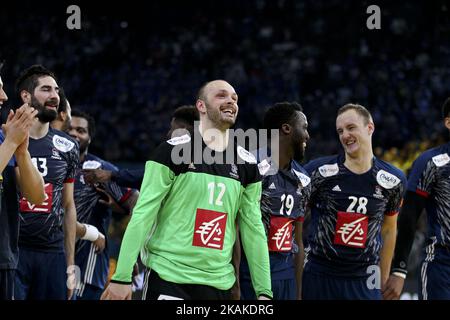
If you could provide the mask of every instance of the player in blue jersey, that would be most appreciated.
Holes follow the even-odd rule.
[[[111,209],[104,203],[103,196],[103,191],[99,191],[99,187],[113,197],[113,200],[119,204],[127,214],[131,211],[138,197],[138,191],[127,188],[122,188],[112,182],[95,185],[90,185],[85,182],[81,169],[102,169],[106,170],[117,171],[115,166],[89,153],[88,148],[95,134],[95,122],[93,118],[87,114],[73,109],[69,134],[80,143],[80,158],[79,169],[76,174],[74,195],[78,218],[79,222],[87,224],[94,227],[103,234],[107,235],[112,213]],[[77,300],[99,300],[104,288],[107,278],[109,270],[109,261],[108,246],[100,252],[97,247],[97,243],[80,240],[76,245],[75,263],[81,268],[81,282],[79,287],[76,292]]]
[[[408,179],[407,190],[403,207],[400,215],[397,242],[392,268],[392,272],[384,293],[385,299],[399,299],[407,272],[407,262],[411,250],[418,219],[425,208],[427,213],[428,229],[427,241],[423,259],[420,270],[419,283],[419,298],[425,300],[450,300],[450,142],[426,151],[417,158],[413,165]],[[450,97],[443,104],[442,110],[445,127],[450,130]]]
[[[69,129],[70,125],[71,117],[71,106],[67,98],[63,89],[64,88],[59,88],[59,92],[60,102],[58,110],[57,118],[50,123],[50,126],[55,129],[58,130],[65,132]]]
[[[142,183],[144,175],[144,168],[140,169],[121,169],[117,171],[112,171],[99,169],[93,170],[85,170],[84,175],[86,179],[89,183],[104,183],[112,181],[123,187],[129,187],[139,189]],[[195,106],[187,105],[179,107],[173,112],[169,131],[167,134],[167,138],[184,135],[187,131],[191,133],[194,129],[194,122],[199,120],[199,113]]]
[[[344,154],[320,158],[305,165],[305,169],[309,172],[312,180],[312,191],[310,200],[311,214],[311,222],[308,229],[308,245],[305,250],[306,254],[303,275],[302,297],[306,300],[329,299],[382,299],[381,289],[388,279],[395,244],[397,216],[403,196],[406,179],[403,173],[393,166],[375,157],[372,150],[372,138],[375,128],[372,117],[367,109],[360,105],[348,104],[339,109],[336,121],[336,127],[339,138],[344,150]]]
[[[266,231],[268,243],[271,272],[272,289],[275,300],[292,300],[301,298],[301,278],[304,254],[302,236],[302,225],[307,202],[311,191],[310,179],[306,171],[298,164],[303,158],[309,135],[307,129],[308,123],[301,106],[297,103],[281,102],[269,108],[264,117],[264,128],[269,130],[274,129],[279,129],[279,159],[270,157],[259,159],[259,166],[263,179],[262,183],[261,212]],[[239,272],[241,295],[242,300],[256,299],[251,281],[247,262],[243,254]]]
[[[76,213],[73,195],[73,184],[78,161],[78,145],[73,139],[63,132],[50,128],[48,123],[56,118],[59,102],[58,87],[55,76],[48,70],[41,66],[36,65],[27,69],[22,73],[17,82],[17,88],[19,96],[24,103],[28,103],[38,110],[37,117],[39,121],[35,121],[30,131],[29,151],[34,165],[39,169],[45,183],[46,200],[40,205],[31,205],[26,197],[22,197],[20,201],[20,211],[19,262],[15,284],[15,298],[20,299],[65,299],[70,298],[73,292],[66,285],[68,267],[74,266],[74,253],[76,230]]]
[[[0,300],[10,300],[14,299],[14,282],[15,272],[18,262],[18,249],[19,207],[19,200],[17,194],[17,185],[19,185],[21,192],[27,195],[28,198],[34,205],[39,204],[45,199],[43,180],[36,168],[33,165],[28,149],[29,130],[33,123],[37,114],[37,110],[24,105],[15,111],[10,111],[5,124],[0,131]],[[0,76],[0,107],[9,99],[3,89],[3,83]],[[0,63],[0,72],[2,67]]]

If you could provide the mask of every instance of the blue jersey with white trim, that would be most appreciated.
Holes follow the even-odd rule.
[[[298,245],[294,240],[295,222],[303,222],[307,202],[311,192],[311,180],[306,170],[294,161],[292,161],[290,170],[282,170],[272,171],[270,158],[260,161],[259,167],[260,172],[263,176],[262,184],[261,207],[262,220],[266,231],[267,236],[272,280],[290,279],[295,278],[294,254],[298,253]],[[245,260],[241,269],[244,277],[250,278],[248,267]]]
[[[450,247],[450,143],[428,150],[421,154],[414,162],[408,179],[407,190],[414,192],[421,196],[426,198],[426,206],[428,230],[428,241],[430,244],[434,241],[436,245]]]
[[[114,165],[91,154],[87,154],[84,161],[79,166],[75,179],[74,198],[79,222],[91,224],[96,227],[103,235],[107,236],[109,226],[111,219],[112,212],[110,208],[98,202],[103,196],[96,190],[95,186],[89,185],[85,183],[82,173],[82,169],[100,169],[112,171],[119,171]],[[76,244],[75,263],[81,268],[81,278],[82,282],[96,286],[103,289],[107,279],[109,268],[109,258],[107,242],[104,251],[96,255],[94,246],[90,241],[84,240],[78,240]],[[128,198],[132,191],[130,188],[123,188],[112,182],[96,185],[111,194],[115,201],[121,204]]]
[[[398,213],[402,200],[406,183],[406,178],[400,170],[388,163],[374,157],[372,167],[368,172],[361,174],[355,174],[344,166],[345,156],[339,155],[321,158],[312,161],[305,165],[305,169],[309,172],[312,180],[312,190],[310,202],[311,212],[311,223],[308,229],[307,263],[316,272],[345,277],[362,277],[368,275],[368,267],[378,264],[380,259],[379,255],[382,245],[381,228],[385,215],[394,215]]]
[[[50,127],[47,134],[42,139],[34,139],[30,137],[28,149],[33,163],[37,168],[44,179],[46,198],[42,204],[38,205],[33,205],[22,197],[20,201],[20,228],[19,245],[32,249],[37,249],[43,251],[56,252],[60,252],[64,251],[64,235],[62,226],[63,222],[64,209],[62,205],[63,196],[62,194],[64,183],[73,183],[75,174],[79,159],[79,150],[78,143],[65,133]]]

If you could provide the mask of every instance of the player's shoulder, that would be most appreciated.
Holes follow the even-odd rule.
[[[78,152],[78,142],[73,138],[66,133],[64,132],[50,127],[49,130],[49,136],[51,139],[53,146],[59,151],[64,153],[72,151],[74,151]]]
[[[400,184],[404,185],[406,182],[406,176],[404,172],[395,166],[385,161],[378,158],[375,158],[377,173],[376,177],[378,184],[387,189],[391,189],[395,187]]]
[[[425,151],[421,154],[419,156],[415,161],[416,165],[420,165],[424,166],[431,161],[436,167],[441,167],[446,165],[450,163],[450,143],[448,143],[443,145],[429,149]]]
[[[1,145],[4,141],[4,135],[2,130],[0,127],[0,143]]]
[[[339,155],[333,155],[331,156],[327,156],[314,159],[310,161],[303,166],[306,171],[307,171],[310,176],[313,172],[318,171],[324,177],[336,175],[339,171],[339,165],[340,159]]]
[[[291,162],[291,171],[294,173],[301,183],[303,187],[305,187],[309,185],[311,181],[310,175],[306,169],[300,164],[297,161],[293,160]]]
[[[163,145],[170,146],[174,147],[173,146],[189,144],[191,141],[191,137],[189,134],[185,134],[181,136],[174,137],[163,142]]]
[[[254,154],[255,152],[252,153],[242,146],[238,144],[235,144],[235,149],[238,163],[250,165],[256,165],[258,161],[257,159],[257,155]]]

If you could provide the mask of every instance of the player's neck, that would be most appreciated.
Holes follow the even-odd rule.
[[[227,148],[229,140],[229,129],[223,130],[219,129],[208,122],[201,121],[199,125],[199,131],[202,138],[206,145],[211,149],[218,152],[222,152]]]
[[[373,164],[373,158],[374,156],[372,151],[367,152],[363,152],[362,149],[357,156],[351,156],[348,154],[345,155],[345,160],[344,164],[348,169],[354,173],[358,174],[362,174],[370,170]]]
[[[80,163],[84,162],[86,158],[88,151],[87,153],[87,149],[85,152],[81,153],[80,154]]]
[[[33,125],[30,129],[30,137],[34,139],[40,139],[46,136],[49,130],[49,122],[43,123],[40,121],[35,121]]]
[[[291,161],[292,161],[294,155],[293,151],[288,148],[285,141],[280,139],[279,148],[278,163],[278,167],[281,169],[289,169]]]

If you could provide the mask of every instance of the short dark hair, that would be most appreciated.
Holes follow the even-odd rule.
[[[363,117],[365,125],[367,125],[371,120],[373,123],[373,119],[371,113],[363,106],[358,104],[348,103],[340,108],[337,113],[337,117],[338,116],[349,110],[355,110],[359,115]]]
[[[211,81],[207,81],[209,82],[206,82],[202,85],[198,91],[197,96],[197,100],[201,100],[205,101],[206,99],[205,93],[205,89],[207,86]]]
[[[72,118],[75,117],[84,118],[88,123],[88,130],[90,138],[93,139],[95,135],[96,131],[95,121],[93,117],[86,113],[82,111],[76,109],[72,109],[71,114]]]
[[[281,129],[283,124],[293,124],[297,116],[297,112],[303,112],[303,108],[299,103],[295,102],[278,102],[269,108],[265,113],[263,123],[264,129]]]
[[[24,90],[30,93],[33,93],[38,84],[38,79],[42,77],[49,76],[57,80],[55,74],[41,65],[32,65],[32,66],[24,70],[20,75],[16,82],[16,90],[20,99],[20,93]]]
[[[173,118],[179,121],[182,121],[189,125],[194,126],[194,122],[199,120],[199,113],[196,107],[192,105],[184,105],[179,107],[173,112],[172,117]]]
[[[64,91],[62,87],[61,88],[60,86],[58,95],[59,93],[60,102],[58,110],[58,113],[63,112],[67,112],[68,102],[67,98]]]
[[[450,117],[450,97],[448,97],[444,103],[442,107],[442,112],[443,118]]]

